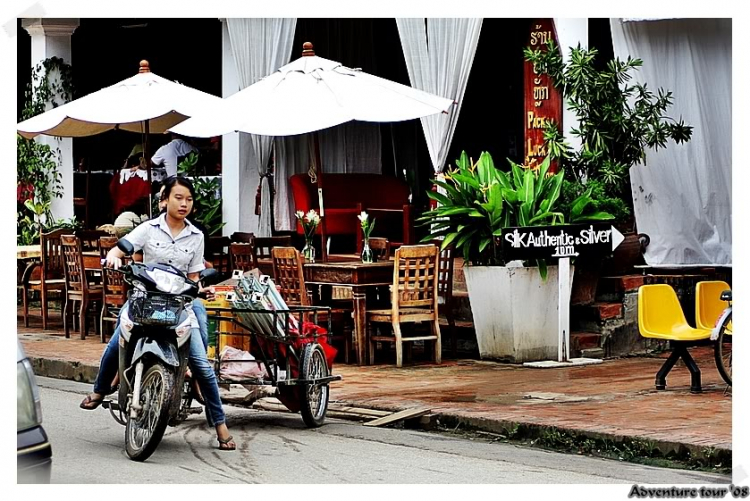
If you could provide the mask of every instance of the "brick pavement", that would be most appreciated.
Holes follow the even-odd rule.
[[[435,413],[448,416],[485,429],[497,429],[500,424],[516,423],[563,428],[595,436],[628,437],[688,446],[692,449],[711,447],[728,450],[732,449],[732,395],[718,375],[710,348],[691,350],[702,372],[704,393],[695,395],[690,393],[689,373],[680,361],[669,377],[667,391],[657,392],[654,388],[654,378],[666,355],[651,358],[643,357],[606,360],[603,364],[559,369],[534,369],[508,364],[474,360],[447,360],[441,365],[418,363],[398,369],[391,365],[361,367],[341,364],[334,367],[334,372],[343,375],[344,381],[331,384],[331,399],[348,405],[388,410],[397,410],[415,407],[428,407]],[[42,332],[33,320],[28,330],[18,325],[19,337],[28,355],[51,363],[57,361],[68,366],[60,376],[89,382],[95,373],[103,346],[93,334],[81,341],[75,334],[68,340],[58,331]],[[62,371],[58,366],[51,365],[49,370]]]

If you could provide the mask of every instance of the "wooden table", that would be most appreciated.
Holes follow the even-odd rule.
[[[33,245],[17,246],[17,260],[41,258],[41,245],[39,244]]]
[[[367,363],[366,325],[366,288],[371,287],[391,285],[393,281],[394,260],[371,263],[363,263],[359,261],[346,261],[318,263],[304,263],[305,282],[309,285],[332,285],[350,287],[352,291],[354,311],[354,333],[357,357],[357,364],[362,365]]]

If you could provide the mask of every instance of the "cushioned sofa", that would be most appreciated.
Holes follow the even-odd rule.
[[[323,197],[327,235],[353,235],[357,237],[358,249],[361,249],[361,232],[357,215],[363,210],[378,219],[373,235],[388,236],[394,245],[413,244],[413,230],[412,207],[409,203],[409,187],[405,182],[394,177],[374,174],[324,174]],[[308,174],[297,174],[289,178],[295,204],[295,210],[307,212],[311,209],[319,210],[317,184],[311,183]],[[298,234],[304,234],[299,223],[297,227]]]

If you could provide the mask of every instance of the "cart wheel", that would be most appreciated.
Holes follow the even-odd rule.
[[[732,382],[732,317],[731,312],[725,319],[720,329],[718,338],[714,346],[715,355],[715,359],[719,373],[727,384],[731,386]]]
[[[305,424],[309,427],[318,427],[323,424],[327,410],[329,395],[329,385],[328,383],[319,385],[307,384],[302,385],[302,401],[301,414]],[[301,379],[314,379],[328,376],[329,374],[327,363],[322,347],[316,343],[311,343],[306,345],[303,352],[301,368]]]

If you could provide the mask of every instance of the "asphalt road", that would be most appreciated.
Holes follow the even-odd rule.
[[[214,431],[208,428],[203,415],[193,416],[175,428],[169,428],[157,450],[144,464],[129,461],[124,451],[124,427],[114,421],[107,410],[83,411],[77,406],[91,385],[47,378],[37,378],[40,387],[45,428],[53,446],[52,483],[279,483],[283,484],[312,483],[385,483],[389,484],[412,483],[437,484],[461,483],[582,484],[729,484],[731,478],[712,474],[657,468],[613,461],[541,451],[506,444],[480,443],[439,434],[408,430],[369,428],[354,422],[330,419],[320,429],[306,429],[299,415],[267,412],[227,406],[228,425],[238,445],[238,450],[233,452],[217,451]]]

